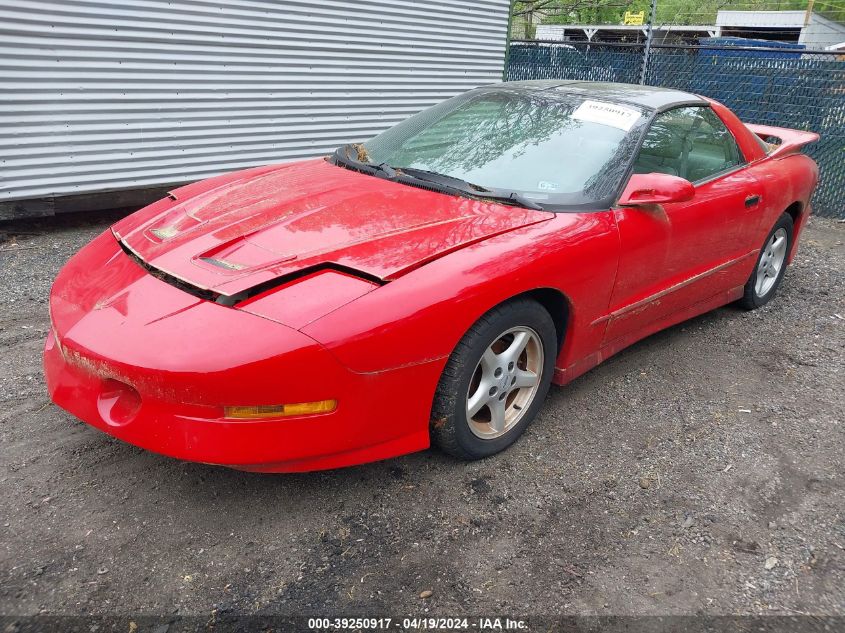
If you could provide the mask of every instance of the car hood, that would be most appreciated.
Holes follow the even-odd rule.
[[[326,266],[355,271],[373,279],[389,281],[429,261],[464,246],[519,227],[550,219],[551,213],[464,198],[413,187],[344,169],[320,159],[250,170],[177,189],[168,197],[117,223],[112,230],[125,249],[152,268],[198,288],[230,297],[276,279],[297,275]]]

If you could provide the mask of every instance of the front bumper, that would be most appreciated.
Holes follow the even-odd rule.
[[[431,400],[445,359],[381,372],[359,374],[347,368],[316,341],[291,328],[245,312],[199,300],[147,274],[115,248],[114,241],[102,236],[72,259],[59,276],[49,297],[53,326],[45,344],[44,367],[49,394],[55,403],[94,427],[131,444],[172,457],[251,470],[281,472],[333,468],[390,457],[427,448]],[[336,398],[339,406],[331,413],[295,417],[235,420],[223,418],[223,406],[275,405],[318,401]]]
[[[326,414],[289,418],[234,421],[216,417],[216,407],[172,402],[157,398],[151,393],[139,393],[109,375],[107,369],[97,376],[82,364],[67,361],[51,332],[45,345],[44,366],[49,394],[54,402],[85,422],[119,439],[139,447],[175,458],[265,472],[292,472],[334,468],[383,459],[427,448],[429,444],[428,427],[429,404],[410,411],[407,400],[397,401],[397,395],[407,393],[408,385],[420,380],[427,381],[440,372],[427,364],[380,374],[350,376],[336,411]]]

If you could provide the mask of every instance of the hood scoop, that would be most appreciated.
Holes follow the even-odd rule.
[[[182,279],[158,269],[144,261],[121,240],[119,240],[120,247],[129,257],[146,270],[153,276],[198,298],[231,307],[267,291],[272,288],[286,284],[299,278],[311,275],[324,270],[331,270],[362,279],[379,285],[383,285],[387,282],[344,266],[333,264],[325,264],[302,269],[294,273],[287,274],[249,288],[234,295],[227,295],[197,287]]]
[[[244,265],[231,262],[222,259],[210,257],[200,257],[199,260],[205,263],[222,268],[226,270],[242,270],[246,267]]]

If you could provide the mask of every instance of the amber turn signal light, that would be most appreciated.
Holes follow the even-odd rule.
[[[234,406],[224,407],[224,417],[234,419],[253,419],[283,417],[329,413],[337,409],[337,400],[332,399],[312,402],[278,405]]]

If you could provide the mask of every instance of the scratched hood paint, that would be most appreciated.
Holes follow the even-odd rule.
[[[321,159],[255,169],[190,185],[174,192],[176,200],[164,199],[115,224],[113,232],[126,246],[148,264],[195,286],[230,296],[278,277],[328,263],[345,266],[383,280],[393,279],[443,254],[494,235],[551,218],[551,213],[467,199],[399,184],[334,166]]]

